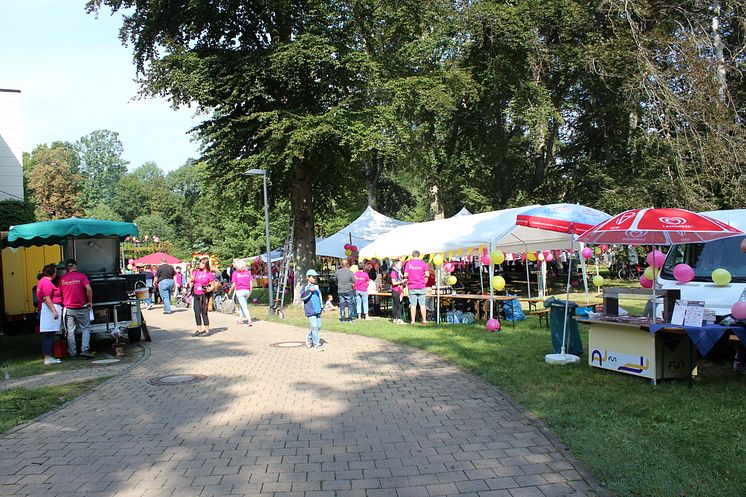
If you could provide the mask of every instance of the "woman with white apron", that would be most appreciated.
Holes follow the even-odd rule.
[[[56,286],[54,282],[57,270],[55,264],[49,264],[42,269],[42,277],[37,285],[37,298],[39,303],[40,319],[40,330],[42,337],[42,350],[44,358],[44,364],[48,365],[60,363],[60,359],[54,358],[52,353],[54,337],[56,333],[60,330],[62,310],[62,299],[61,290]]]

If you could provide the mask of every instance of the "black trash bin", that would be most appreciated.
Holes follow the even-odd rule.
[[[549,307],[550,311],[549,316],[550,329],[552,341],[553,354],[560,354],[562,347],[563,331],[565,315],[565,306],[566,302],[562,300],[553,299],[550,301],[545,302],[545,307]],[[567,323],[566,353],[578,356],[582,354],[583,347],[577,322],[573,317],[578,306],[575,302],[569,302],[567,309],[568,314]]]

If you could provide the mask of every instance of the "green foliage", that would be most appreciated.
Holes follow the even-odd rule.
[[[147,241],[149,238],[156,237],[165,240],[175,240],[175,233],[172,226],[161,216],[157,214],[145,214],[137,217],[134,221],[138,228],[140,234],[139,239]]]
[[[84,207],[90,208],[100,203],[110,203],[114,197],[117,181],[126,173],[127,164],[122,158],[123,148],[118,133],[106,130],[97,130],[79,139],[75,146],[80,159],[79,167],[83,178],[83,190],[81,198],[81,202]]]
[[[21,224],[31,223],[36,221],[34,213],[34,207],[31,203],[14,200],[0,200],[0,231],[7,231],[11,226]]]
[[[32,152],[27,165],[28,175],[28,186],[36,206],[36,218],[41,221],[51,219],[62,219],[83,214],[80,205],[80,185],[82,180],[77,171],[77,165],[78,161],[74,151],[66,144],[58,142],[51,147],[44,145],[37,146]]]
[[[99,219],[103,220],[120,221],[124,221],[124,219],[114,210],[110,204],[101,204],[101,203],[85,210],[85,216],[89,218]]]
[[[722,0],[719,13],[708,3],[639,0],[590,3],[577,0],[519,0],[511,2],[416,0],[383,3],[364,0],[290,2],[274,0],[257,4],[227,0],[156,1],[89,0],[87,10],[97,12],[107,7],[125,14],[121,37],[131,45],[144,95],[164,96],[176,106],[194,105],[208,117],[195,132],[204,145],[202,161],[163,176],[154,165],[106,180],[117,186],[106,202],[126,221],[148,214],[160,216],[173,228],[177,251],[211,250],[225,257],[263,250],[263,198],[260,178],[244,176],[249,168],[267,169],[273,246],[281,246],[293,218],[297,252],[307,265],[315,234],[334,232],[370,205],[388,215],[414,222],[454,213],[464,206],[475,212],[534,203],[577,202],[612,212],[639,206],[680,206],[695,209],[741,207],[746,201],[746,144],[745,11],[741,2]],[[99,149],[116,152],[116,135],[98,131]],[[719,38],[711,30],[715,14],[721,26]],[[108,164],[84,158],[80,166],[87,171],[90,163]]]

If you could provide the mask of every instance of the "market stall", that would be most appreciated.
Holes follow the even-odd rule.
[[[120,243],[128,236],[138,236],[138,230],[135,224],[94,219],[70,218],[59,220],[55,220],[12,226],[8,232],[7,243],[8,247],[22,247],[57,244],[62,246],[64,259],[72,258],[78,260],[78,270],[86,275],[89,279],[93,295],[93,310],[94,318],[91,323],[91,333],[117,335],[126,332],[130,337],[139,339],[141,330],[148,336],[140,310],[139,300],[135,291],[139,281],[144,282],[144,275],[134,274],[121,274],[122,263],[120,253]]]
[[[681,299],[680,289],[656,289],[656,274],[662,267],[665,255],[654,247],[696,242],[706,243],[742,234],[738,229],[718,221],[683,209],[637,209],[623,212],[587,231],[579,237],[579,241],[589,243],[626,244],[632,243],[653,245],[653,250],[647,255],[651,277],[640,282],[649,282],[648,289],[605,289],[603,314],[589,317],[589,365],[649,378],[654,382],[660,379],[695,375],[696,365],[693,342],[682,325],[684,309],[691,306]],[[640,296],[647,301],[644,316],[631,316],[619,312],[619,299],[623,296]],[[693,312],[689,322],[700,328],[705,324],[703,301],[698,318]],[[662,296],[662,311],[657,296]],[[714,285],[719,285],[717,278],[713,276]],[[679,316],[675,317],[676,306]]]

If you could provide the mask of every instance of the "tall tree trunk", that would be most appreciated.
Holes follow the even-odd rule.
[[[383,169],[383,163],[379,151],[373,148],[371,157],[367,165],[365,177],[366,179],[368,199],[368,206],[378,211],[378,203],[377,196],[379,180]]]
[[[294,167],[291,185],[290,197],[292,215],[294,220],[294,229],[295,281],[294,304],[300,304],[300,288],[305,282],[305,272],[315,266],[315,252],[314,211],[312,195],[313,179],[313,167],[307,159],[303,159]]]
[[[725,101],[727,89],[726,71],[723,44],[720,31],[720,24],[721,6],[719,0],[714,0],[713,5],[712,30],[713,34],[713,48],[716,61],[717,75],[716,76],[719,88],[719,96],[721,101]]]
[[[436,182],[430,186],[429,191],[429,207],[430,215],[431,219],[444,219],[444,206],[443,201],[442,190],[439,184]]]

